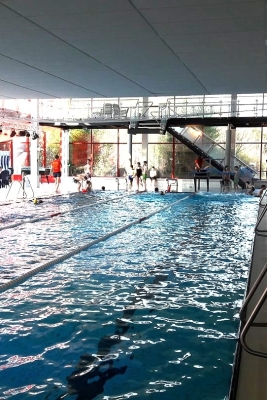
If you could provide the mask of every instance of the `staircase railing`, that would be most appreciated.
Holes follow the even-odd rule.
[[[187,143],[187,144],[192,143],[192,150],[196,151],[196,153],[201,155],[205,154],[205,158],[208,158],[215,161],[211,164],[220,171],[222,171],[225,161],[225,148],[214,141],[207,135],[198,129],[194,127],[182,128],[171,127],[171,131],[168,131],[173,135],[175,130],[176,136],[180,141],[183,137]],[[247,180],[251,181],[257,177],[257,172],[237,157],[231,154],[231,164],[239,166],[240,178],[243,182],[247,181]]]

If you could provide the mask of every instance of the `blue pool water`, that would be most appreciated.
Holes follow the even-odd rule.
[[[0,226],[2,238],[2,252],[0,285],[4,285],[49,262],[51,266],[18,285],[0,293],[1,308],[0,387],[0,399],[77,399],[149,399],[222,400],[228,396],[239,322],[238,313],[245,291],[259,200],[246,195],[201,193],[194,196],[183,194],[167,194],[163,196],[154,193],[122,197],[120,193],[105,193],[88,196],[83,195],[56,199],[46,199],[42,205],[36,206],[25,202],[23,212],[21,205],[0,206],[4,220]],[[125,225],[138,220],[137,224],[60,262],[60,258],[79,247],[90,243]],[[160,209],[164,210],[139,223],[140,219]]]

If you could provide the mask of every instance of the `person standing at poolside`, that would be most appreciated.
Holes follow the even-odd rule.
[[[140,162],[137,162],[136,168],[135,171],[136,183],[137,191],[139,191],[139,186],[141,182],[140,179],[142,176],[142,171],[143,173],[142,168]]]
[[[147,180],[148,168],[147,161],[145,161],[143,162],[142,171],[142,182],[144,186],[144,191],[147,191],[146,180]]]
[[[59,159],[59,155],[56,155],[54,159],[51,164],[51,168],[53,175],[53,176],[55,180],[55,193],[56,193],[60,192],[58,191],[60,182],[61,175],[61,171],[62,165],[60,160]]]
[[[150,179],[152,188],[156,189],[157,175],[157,171],[153,165],[150,170]]]
[[[133,165],[130,165],[129,169],[127,171],[128,188],[128,191],[131,191],[132,190],[134,175],[135,177],[135,169],[134,171]]]
[[[88,158],[87,161],[86,165],[84,167],[84,172],[87,179],[91,179],[92,175],[92,166],[91,159]]]

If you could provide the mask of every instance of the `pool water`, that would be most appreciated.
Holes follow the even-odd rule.
[[[0,399],[76,399],[152,399],[221,400],[226,398],[229,390],[239,322],[238,315],[245,291],[259,200],[242,194],[168,194],[161,196],[156,193],[126,196],[108,192],[92,196],[76,196],[45,201],[37,207],[27,203],[27,213],[19,213],[17,205],[9,206],[9,211],[5,210],[2,251],[0,286],[50,261],[50,268],[1,293]],[[80,246],[100,238],[136,220],[140,221],[106,240],[100,240],[95,245],[60,262],[60,258]],[[20,225],[12,229],[7,227],[19,221]],[[34,223],[25,223],[33,218],[39,220]],[[158,210],[151,218],[142,218]],[[57,213],[63,213],[51,218],[45,217]]]

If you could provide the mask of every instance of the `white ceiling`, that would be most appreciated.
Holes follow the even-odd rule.
[[[257,93],[267,92],[266,83],[266,0],[51,0],[0,0],[0,98],[59,98],[126,97]]]

